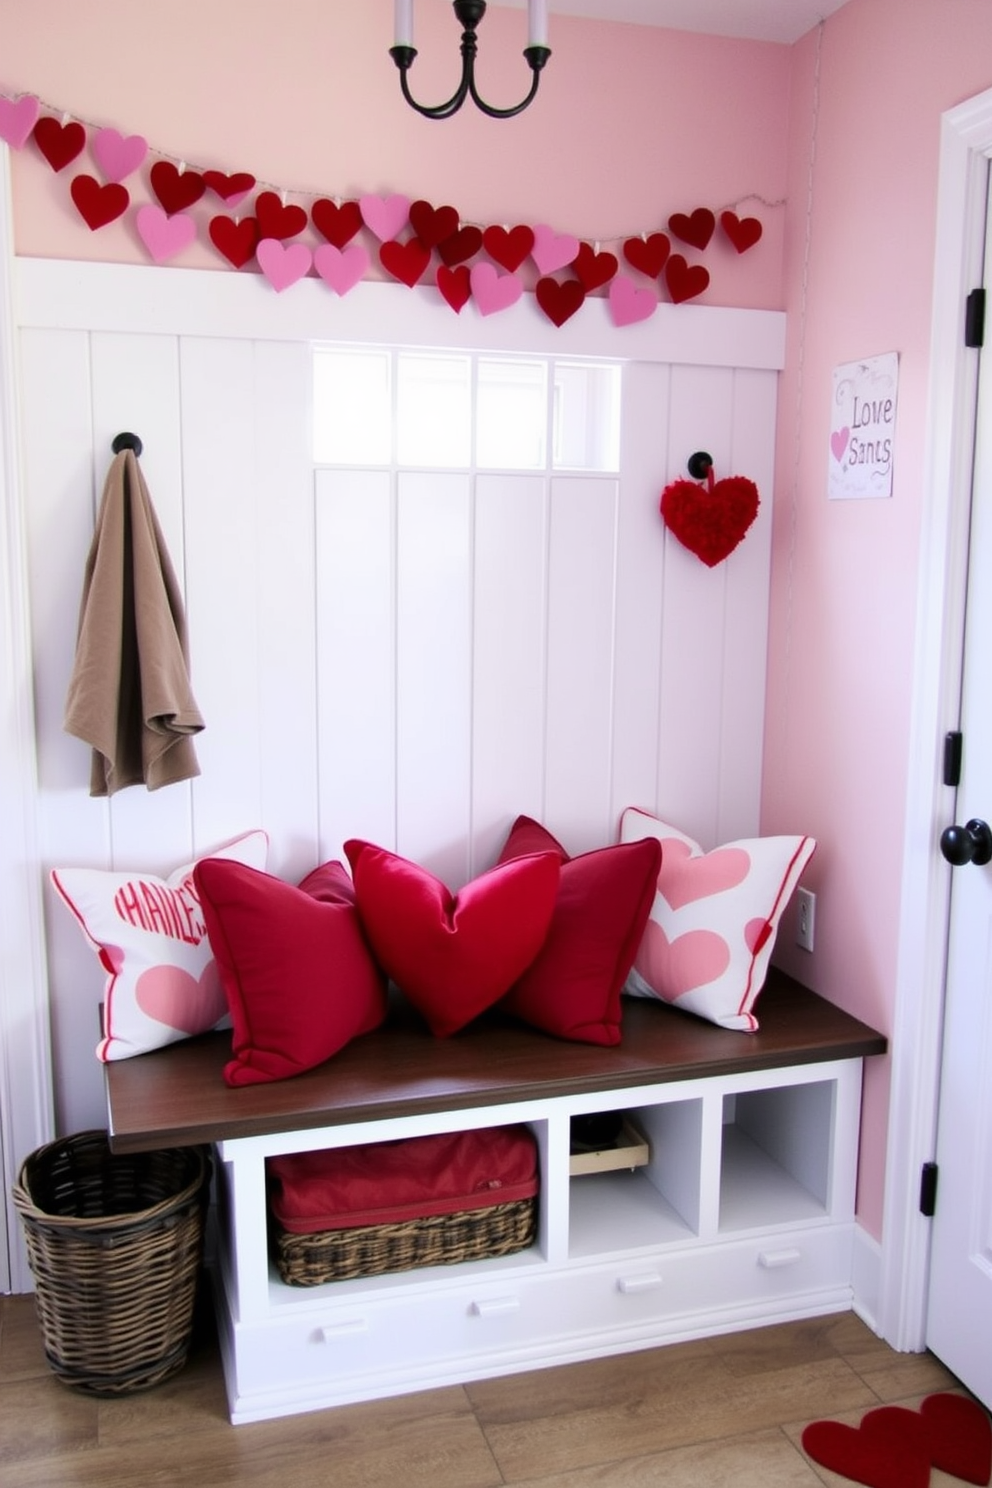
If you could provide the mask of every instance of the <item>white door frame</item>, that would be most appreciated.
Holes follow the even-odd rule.
[[[959,720],[978,352],[964,347],[964,310],[967,293],[981,283],[990,154],[992,150],[992,93],[991,89],[942,115],[929,390],[928,435],[919,575],[913,710],[911,726],[898,968],[892,1043],[892,1070],[880,1284],[877,1325],[883,1337],[897,1349],[915,1351],[925,1348],[930,1222],[918,1212],[921,1164],[934,1159],[949,912],[950,869],[936,850],[940,832],[953,818],[954,791],[941,785],[943,738]]]
[[[0,1162],[4,1206],[0,1211],[0,1291],[30,1291],[32,1284],[10,1188],[23,1157],[53,1136],[53,1101],[41,887],[36,829],[35,737],[26,558],[23,527],[13,299],[14,260],[8,147],[0,143],[0,823]]]

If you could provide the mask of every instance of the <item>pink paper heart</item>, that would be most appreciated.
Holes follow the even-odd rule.
[[[751,856],[742,848],[722,848],[707,854],[693,857],[688,845],[678,839],[664,839],[662,865],[658,882],[658,890],[674,910],[680,909],[688,904],[735,887],[746,879],[751,866]]]
[[[386,198],[369,195],[361,197],[359,203],[362,218],[365,224],[382,243],[396,237],[409,220],[410,199],[405,196],[396,194]]]
[[[756,955],[763,947],[772,931],[772,927],[770,921],[763,917],[758,917],[747,922],[744,928],[744,935],[745,943],[752,955]]]
[[[114,128],[103,128],[94,136],[92,143],[93,156],[105,179],[110,182],[120,182],[142,164],[148,152],[147,140],[139,135],[123,136]]]
[[[652,989],[666,1001],[673,1002],[690,991],[713,982],[724,973],[730,963],[730,950],[724,938],[710,930],[689,931],[670,942],[660,924],[653,919],[648,921],[635,961],[635,967]]]
[[[832,453],[837,461],[841,461],[846,450],[850,435],[850,430],[848,426],[844,427],[831,433],[830,440]]]
[[[304,243],[293,243],[285,245],[278,239],[266,238],[261,240],[256,250],[256,257],[264,275],[276,291],[280,292],[296,283],[307,274],[313,261],[311,250]]]
[[[24,95],[15,100],[0,97],[0,138],[13,148],[21,149],[31,134],[38,119],[40,108],[39,100],[34,95]]]
[[[513,274],[500,274],[490,263],[480,263],[471,267],[470,278],[472,294],[479,311],[484,316],[509,308],[519,300],[523,292],[523,283]]]
[[[538,225],[533,228],[534,240],[531,255],[542,275],[548,275],[572,263],[578,254],[580,245],[579,239],[570,235],[558,235],[548,225]]]
[[[370,266],[370,257],[366,249],[360,244],[353,244],[342,250],[329,243],[317,247],[314,253],[314,266],[319,277],[341,297],[363,278]]]
[[[215,960],[210,961],[198,979],[181,968],[167,965],[150,968],[139,975],[135,990],[137,1004],[148,1017],[190,1036],[211,1029],[227,1011],[226,1001]]]
[[[630,279],[623,275],[618,275],[611,281],[608,293],[610,312],[615,325],[620,327],[649,318],[657,308],[658,300],[653,290],[638,288]]]
[[[157,263],[166,262],[194,241],[196,233],[195,220],[187,214],[176,214],[170,217],[158,205],[146,204],[140,208],[136,215],[136,225],[138,233],[153,260]]]

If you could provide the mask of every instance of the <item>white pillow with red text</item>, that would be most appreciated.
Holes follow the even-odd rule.
[[[662,843],[662,857],[653,907],[624,989],[627,994],[657,999],[730,1029],[754,1033],[759,1025],[753,1009],[766,977],[781,916],[817,844],[809,836],[771,836],[730,842],[707,853],[691,837],[644,811],[629,807],[621,816],[620,839],[623,843],[654,836]]]
[[[75,918],[107,974],[103,1011],[103,1035],[95,1051],[102,1062],[133,1057],[212,1029],[228,1021],[228,1007],[193,881],[194,859],[165,878],[149,873],[109,871],[83,868],[52,869],[51,882]],[[257,829],[202,857],[226,858],[264,871],[268,848],[268,835]]]

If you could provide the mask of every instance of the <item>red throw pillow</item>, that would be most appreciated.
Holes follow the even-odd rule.
[[[603,848],[572,858],[542,825],[523,815],[514,823],[498,862],[514,860],[520,853],[554,850],[563,863],[555,909],[544,948],[500,1005],[507,1011],[545,1032],[570,1040],[613,1046],[621,1040],[621,991],[634,960],[652,906],[661,859],[661,844],[653,839]]]
[[[378,963],[421,1012],[436,1037],[450,1036],[502,997],[536,957],[543,944],[554,908],[559,876],[559,856],[549,852],[527,856],[495,868],[468,883],[455,895],[429,871],[385,849],[353,838],[343,846],[352,869],[361,920]]]
[[[271,875],[228,861],[205,859],[194,868],[194,880],[232,1019],[232,1060],[225,1066],[224,1079],[232,1087],[289,1078],[324,1062],[355,1037],[376,1028],[386,1015],[385,983],[365,941],[358,916],[353,885],[342,863],[322,864],[295,887]]]

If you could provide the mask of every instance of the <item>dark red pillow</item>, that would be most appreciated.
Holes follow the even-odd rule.
[[[572,858],[545,827],[523,815],[515,821],[498,862],[514,861],[521,852],[556,851],[562,864],[555,909],[543,950],[501,1003],[502,1008],[543,1031],[569,1040],[614,1046],[621,1038],[621,991],[636,954],[653,903],[661,860],[661,845],[655,838],[607,847]]]
[[[550,925],[558,888],[560,857],[551,852],[521,856],[474,879],[454,894],[429,871],[387,850],[359,840],[349,840],[343,847],[352,869],[361,921],[378,963],[421,1012],[436,1037],[451,1035],[501,998],[538,955]]]
[[[228,860],[204,859],[194,868],[194,881],[232,1019],[232,1060],[225,1066],[224,1079],[232,1087],[289,1078],[325,1061],[356,1037],[377,1027],[386,1015],[385,981],[363,937],[352,883],[343,865],[334,861],[317,868],[296,887],[265,873]]]

